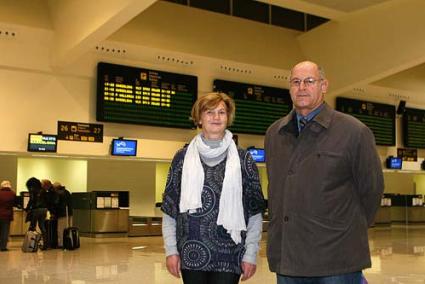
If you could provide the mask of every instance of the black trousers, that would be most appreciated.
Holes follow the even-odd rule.
[[[0,220],[0,249],[5,250],[3,249],[7,249],[8,238],[9,236],[10,225],[11,221]]]
[[[45,250],[48,246],[48,242],[47,231],[45,226],[45,222],[47,214],[47,208],[35,208],[37,209],[32,209],[32,216],[29,228],[30,231],[34,231],[36,230],[36,226],[37,224],[42,234],[43,243],[43,247]]]
[[[206,271],[186,270],[182,270],[182,276],[184,284],[235,284],[239,283],[240,274],[238,274],[227,272],[210,272]]]

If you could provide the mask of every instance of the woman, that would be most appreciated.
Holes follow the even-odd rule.
[[[8,251],[7,246],[9,236],[10,226],[11,221],[13,221],[13,207],[16,201],[16,194],[12,189],[11,182],[7,180],[3,180],[0,185],[0,251]]]
[[[243,281],[249,278],[256,272],[256,255],[258,251],[262,228],[262,213],[265,207],[257,168],[249,152],[238,148],[232,138],[232,133],[226,129],[233,121],[235,109],[233,100],[223,93],[209,93],[196,101],[192,109],[192,119],[202,130],[191,142],[189,146],[178,151],[172,162],[163,199],[162,209],[164,213],[163,222],[163,234],[166,252],[166,263],[168,271],[178,278],[181,271],[184,284],[196,283],[227,284],[238,283],[241,273]]]
[[[47,232],[45,224],[47,213],[47,209],[48,199],[46,189],[42,188],[40,180],[34,177],[32,177],[26,182],[26,186],[30,194],[30,198],[25,210],[30,216],[29,220],[30,222],[29,231],[35,231],[37,223],[42,235],[43,243],[42,250],[48,249],[48,241]]]

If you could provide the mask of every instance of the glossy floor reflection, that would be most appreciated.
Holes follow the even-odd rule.
[[[81,238],[82,247],[75,251],[50,250],[36,253],[22,253],[20,249],[21,239],[13,239],[9,244],[9,252],[0,252],[0,283],[12,284],[17,283],[70,283],[75,284],[98,283],[138,283],[142,284],[182,283],[179,279],[174,278],[168,274],[165,267],[161,237],[141,237],[139,238]],[[373,267],[364,272],[370,284],[402,283],[407,284],[425,283],[425,227],[393,227],[391,228],[374,228],[370,230],[370,242],[372,253]],[[265,235],[262,241],[257,273],[254,277],[245,283],[275,283],[275,275],[269,272],[265,256]]]

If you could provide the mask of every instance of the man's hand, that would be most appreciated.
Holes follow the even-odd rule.
[[[166,257],[166,266],[169,273],[178,278],[180,278],[180,259],[179,255],[171,255]]]
[[[247,280],[253,276],[255,274],[256,270],[256,266],[257,265],[246,262],[242,262],[241,264],[242,272],[243,270],[241,281],[243,281]]]

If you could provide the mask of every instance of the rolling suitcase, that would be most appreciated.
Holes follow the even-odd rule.
[[[45,221],[45,225],[47,233],[47,246],[50,248],[57,248],[58,244],[57,224],[57,220],[55,219],[48,219]]]
[[[66,208],[67,228],[64,229],[63,238],[63,245],[64,249],[69,250],[74,250],[80,247],[80,243],[79,232],[78,228],[74,227],[69,227],[68,208],[67,206]]]
[[[25,235],[22,247],[22,251],[25,252],[37,252],[41,238],[41,234],[39,232],[35,231],[28,231]]]
[[[68,227],[64,229],[63,241],[63,245],[64,249],[69,250],[74,250],[80,247],[79,233],[78,228],[74,227]]]

